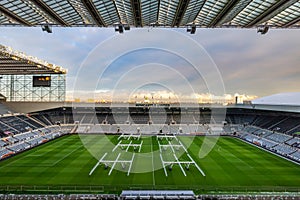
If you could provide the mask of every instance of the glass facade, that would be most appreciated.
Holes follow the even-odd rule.
[[[71,25],[76,24],[82,24],[83,22],[81,17],[79,14],[68,0],[44,0],[45,3],[66,22]]]
[[[39,24],[47,22],[50,23],[54,23],[54,21],[46,14],[40,11],[39,7],[38,7],[30,1],[16,0],[7,0],[3,1],[0,1],[2,6],[28,22],[33,25]]]
[[[208,27],[210,23],[214,20],[226,5],[228,2],[228,0],[209,0],[207,1],[206,1],[198,15],[196,19],[195,18],[195,23],[201,25],[199,26]]]
[[[42,75],[0,75],[0,93],[6,97],[6,101],[10,101],[43,102],[61,102],[65,101],[66,81],[66,74],[44,74]],[[51,86],[47,87],[33,87],[33,76],[50,76],[51,80]]]
[[[179,0],[89,0],[82,1],[78,0],[46,0],[36,1],[14,0],[0,0],[0,25],[14,25],[18,24],[28,26],[35,26],[47,23],[55,25],[72,26],[112,26],[116,23],[121,22],[139,27],[142,26],[150,26],[156,23],[162,26],[171,27],[180,25],[182,27],[192,23],[202,27],[256,27],[266,23],[273,27],[298,27],[300,14],[299,10],[300,0],[291,0],[287,1],[279,0],[238,0],[234,1],[226,0],[191,0],[187,1]]]
[[[159,2],[156,0],[141,0],[141,11],[143,23],[143,25],[148,26],[157,21],[158,9]]]
[[[291,5],[285,9],[281,12],[279,13],[268,21],[268,25],[269,24],[273,26],[279,25],[280,26],[284,26],[291,22],[300,18],[300,11],[299,13],[300,7],[300,0],[299,1]]]
[[[103,20],[106,25],[112,25],[120,21],[119,15],[115,4],[115,1],[109,0],[93,0],[93,3],[95,7],[101,16]]]
[[[181,22],[181,25],[185,25],[194,22],[198,14],[202,8],[205,2],[205,0],[191,0],[189,4],[185,13]]]
[[[162,0],[160,1],[159,10],[158,19],[158,23],[167,26],[171,26],[172,23],[175,16],[179,1],[180,0],[171,0],[173,1],[167,0]]]
[[[232,20],[232,24],[235,24],[241,26],[246,26],[269,9],[273,6],[279,1],[277,0],[263,0],[265,1],[259,0],[253,0]]]
[[[121,19],[121,22],[124,23],[132,25],[134,25],[134,18],[132,10],[133,10],[132,6],[130,1],[119,0],[115,0],[116,6]]]

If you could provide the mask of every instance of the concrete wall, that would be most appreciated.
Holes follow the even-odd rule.
[[[3,104],[11,110],[11,111],[19,113],[27,113],[40,111],[50,109],[61,107],[62,107],[66,104],[63,102],[3,102]]]
[[[108,103],[106,104],[96,103],[98,104],[92,103],[81,103],[61,102],[3,102],[3,103],[10,111],[20,113],[27,113],[40,111],[50,109],[62,107],[75,107],[73,108],[80,107],[92,108],[97,107],[127,107],[129,106],[134,108],[135,104],[125,104],[120,103],[116,104],[112,104]],[[264,110],[281,111],[285,112],[289,112],[300,113],[300,106],[280,105],[263,105],[255,104],[257,105],[251,104],[253,105],[234,104],[226,106],[218,105],[211,105],[205,104],[195,105],[187,104],[184,104],[180,105],[172,105],[169,107],[176,107],[176,106],[185,108],[186,107],[197,107],[220,108],[241,108],[245,109]]]

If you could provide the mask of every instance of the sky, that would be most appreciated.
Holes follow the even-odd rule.
[[[74,98],[117,99],[121,98],[129,99],[150,98],[159,99],[166,98],[178,99],[182,98],[189,99],[195,98],[200,99],[213,95],[217,98],[221,96],[232,98],[235,94],[239,94],[250,99],[286,92],[299,92],[300,64],[300,49],[299,30],[286,29],[282,30],[271,29],[266,35],[257,34],[255,29],[198,29],[194,35],[188,34],[185,29],[132,29],[121,34],[114,32],[114,28],[67,28],[53,27],[53,33],[49,34],[38,28],[0,27],[0,44],[4,45],[63,67],[68,70],[67,79],[67,98]]]

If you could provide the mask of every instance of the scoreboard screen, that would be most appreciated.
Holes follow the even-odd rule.
[[[33,76],[33,87],[51,87],[51,77],[49,76]]]

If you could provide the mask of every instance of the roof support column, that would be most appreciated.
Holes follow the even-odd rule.
[[[141,7],[140,0],[131,0],[131,4],[134,18],[135,22],[135,26],[137,27],[141,27],[143,26],[142,22],[141,11]]]
[[[190,1],[191,0],[180,0],[176,11],[174,19],[171,26],[173,27],[175,26],[179,27],[185,12],[186,12],[186,10]]]

